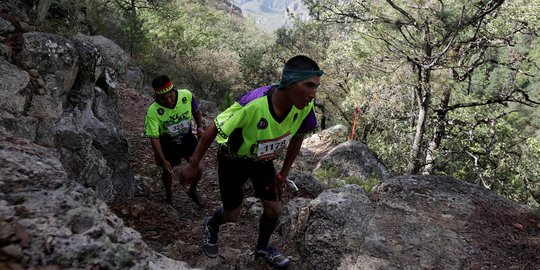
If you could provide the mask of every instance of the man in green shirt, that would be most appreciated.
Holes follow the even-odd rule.
[[[155,164],[163,168],[162,181],[165,188],[166,200],[168,204],[173,205],[172,181],[173,177],[173,167],[179,165],[182,159],[189,161],[197,145],[197,139],[203,136],[202,120],[197,101],[190,91],[183,89],[176,90],[171,80],[167,76],[163,75],[155,78],[152,83],[156,97],[154,102],[148,107],[145,120],[145,136],[150,139],[155,156]],[[192,200],[198,205],[202,205],[196,189],[197,184],[201,176],[200,172],[194,178],[187,193]],[[192,133],[192,120],[195,120],[197,127],[197,138]]]
[[[295,56],[286,62],[280,83],[254,89],[243,96],[230,107],[215,118],[214,123],[207,128],[188,165],[182,170],[183,180],[189,182],[200,173],[199,163],[207,149],[216,137],[219,145],[218,156],[218,174],[221,198],[223,205],[215,210],[212,216],[204,220],[204,237],[203,250],[208,257],[215,259],[218,255],[218,234],[220,225],[238,220],[240,214],[243,197],[242,186],[247,179],[251,178],[256,197],[261,199],[264,209],[259,224],[259,235],[255,250],[256,255],[263,258],[275,268],[286,268],[289,264],[289,259],[277,251],[275,247],[269,245],[269,240],[275,228],[282,209],[280,198],[284,182],[299,151],[305,134],[314,130],[318,126],[313,109],[317,88],[320,83],[320,78],[324,73],[313,60],[305,56]],[[280,171],[276,173],[272,160],[278,157],[287,148],[284,162]]]

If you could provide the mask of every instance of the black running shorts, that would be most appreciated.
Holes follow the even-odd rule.
[[[244,159],[232,159],[218,152],[218,173],[220,192],[224,209],[229,211],[237,208],[241,206],[243,199],[243,186],[246,180],[250,178],[252,182],[256,198],[272,201],[276,201],[276,195],[273,189],[267,189],[276,173],[274,166],[272,161],[256,161]]]
[[[181,164],[181,158],[187,159],[191,157],[194,152],[197,145],[197,139],[191,132],[182,138],[181,144],[177,144],[176,142],[162,138],[160,138],[160,142],[162,151],[165,157],[173,167]],[[157,166],[158,165],[156,161]]]

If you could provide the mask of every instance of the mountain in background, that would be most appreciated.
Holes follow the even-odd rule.
[[[309,17],[309,13],[306,7],[301,0],[224,0],[225,4],[229,6],[229,11],[237,14],[240,13],[247,17],[253,18],[255,21],[258,27],[267,32],[272,32],[281,27],[291,22],[291,14],[301,19],[305,19]]]

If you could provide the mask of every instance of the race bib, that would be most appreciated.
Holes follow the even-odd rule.
[[[289,132],[282,136],[271,140],[267,140],[259,141],[258,147],[257,158],[259,160],[264,160],[273,159],[277,157],[289,143],[291,136]]]
[[[175,124],[170,125],[167,127],[169,135],[173,136],[184,135],[188,133],[189,129],[189,122],[188,120],[184,120]]]

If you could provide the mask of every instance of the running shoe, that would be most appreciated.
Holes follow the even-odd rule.
[[[203,237],[203,250],[206,256],[210,258],[217,258],[219,254],[218,245],[218,233],[213,230],[208,224],[210,217],[207,217],[204,222],[203,225],[204,236]]]
[[[256,256],[262,258],[269,264],[273,267],[277,269],[283,269],[288,267],[290,262],[290,260],[279,252],[276,248],[272,246],[269,246],[265,249],[260,249],[256,246],[255,251]]]

